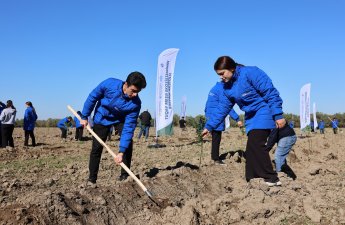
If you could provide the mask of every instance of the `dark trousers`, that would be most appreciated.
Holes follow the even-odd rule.
[[[61,138],[67,138],[67,129],[63,128],[60,128],[60,129],[62,133],[61,134]]]
[[[14,126],[13,124],[3,124],[1,125],[1,129],[2,147],[5,148],[7,146],[14,147],[14,143],[12,135],[13,134]]]
[[[94,183],[96,182],[99,169],[99,166],[101,158],[103,147],[97,140],[93,137],[92,149],[90,154],[89,167],[89,181],[93,182]],[[105,143],[110,130],[110,126],[105,126],[97,124],[94,124],[93,130]],[[133,142],[131,142],[123,157],[123,163],[129,168],[130,168],[132,156],[133,146]],[[127,172],[123,169],[121,169],[121,175],[128,175]]]
[[[76,128],[75,139],[81,141],[83,136],[83,129],[85,128],[82,127],[78,127],[80,128]]]
[[[245,155],[246,157],[246,163],[245,170],[246,180],[248,181],[254,178],[262,178],[266,181],[271,182],[276,182],[279,180],[276,173],[273,168],[269,154],[269,151],[266,151],[266,141],[271,131],[267,129],[257,129],[255,130],[251,130],[248,134],[248,138]]]
[[[35,139],[34,132],[33,130],[26,130],[24,131],[25,133],[25,138],[24,145],[27,146],[28,146],[29,136],[31,137],[32,141],[32,146],[35,147],[36,145]]]
[[[211,155],[211,159],[214,160],[219,160],[219,152],[221,139],[222,133],[222,131],[212,131],[212,138]]]
[[[335,134],[337,134],[338,128],[333,128],[334,135]]]

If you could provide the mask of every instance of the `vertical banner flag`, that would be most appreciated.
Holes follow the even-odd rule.
[[[181,109],[180,118],[184,117],[185,119],[186,117],[186,105],[187,97],[185,96],[182,97]]]
[[[301,88],[300,93],[300,127],[301,130],[310,125],[310,93],[311,85],[312,84],[308,83]]]
[[[225,129],[231,128],[230,127],[230,117],[228,114],[227,117],[225,119]]]
[[[157,72],[156,95],[156,136],[161,135],[173,135],[173,80],[175,64],[177,54],[179,50],[175,48],[171,48],[167,49],[160,54],[158,60]]]
[[[318,124],[316,116],[316,104],[314,101],[313,106],[313,114],[314,126],[315,130],[318,126]]]

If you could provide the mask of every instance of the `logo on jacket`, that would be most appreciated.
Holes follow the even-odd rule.
[[[250,92],[245,92],[247,93],[243,93],[242,96],[243,97],[244,97],[250,94]]]

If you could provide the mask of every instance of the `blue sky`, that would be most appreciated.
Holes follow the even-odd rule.
[[[61,0],[57,1],[35,0],[0,0],[0,100],[4,102],[11,98],[18,110],[18,118],[22,118],[25,110],[24,103],[29,100],[33,102],[40,119],[59,118],[70,115],[65,105],[71,104],[75,109],[80,109],[91,90],[108,77],[125,79],[131,71],[140,71],[147,77],[148,85],[140,94],[143,103],[141,109],[149,109],[153,114],[155,106],[155,92],[158,55],[167,48],[179,48],[175,69],[174,86],[174,109],[179,115],[182,96],[187,95],[187,115],[202,114],[209,90],[219,80],[212,68],[215,60],[222,55],[228,55],[244,65],[258,66],[269,75],[284,101],[283,110],[287,113],[299,114],[299,90],[306,83],[311,82],[311,101],[316,103],[319,112],[329,113],[344,112],[345,86],[345,31],[344,27],[345,15],[345,0],[318,0],[266,1],[248,0],[234,1],[230,0],[196,1],[177,0],[171,1],[152,0],[148,1],[115,1]]]

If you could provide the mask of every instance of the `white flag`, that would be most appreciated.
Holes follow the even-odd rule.
[[[156,136],[161,135],[173,135],[173,82],[175,63],[177,54],[179,49],[172,48],[164,51],[160,54],[158,60],[157,73],[156,96]]]
[[[231,128],[230,127],[230,117],[228,114],[227,117],[225,119],[225,129]]]
[[[181,109],[180,118],[184,117],[185,119],[186,117],[186,107],[187,97],[185,96],[182,97]]]
[[[301,130],[305,128],[306,126],[310,125],[310,93],[311,85],[312,84],[308,83],[301,88],[300,93],[300,127]]]
[[[318,126],[318,124],[316,116],[316,103],[313,103],[313,114],[314,126],[315,130]]]

